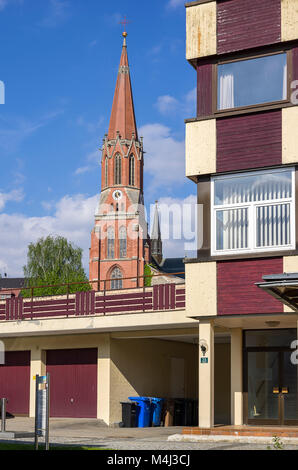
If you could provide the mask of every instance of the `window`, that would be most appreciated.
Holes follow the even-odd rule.
[[[282,53],[253,59],[242,60],[218,65],[218,109],[221,110],[272,102],[283,100],[287,100],[287,53]]]
[[[115,185],[121,185],[121,166],[122,168],[121,161],[121,157],[118,153],[115,157],[115,176],[114,181]]]
[[[111,227],[109,227],[107,233],[107,258],[110,259],[114,259],[115,257],[115,238],[114,229]]]
[[[108,159],[108,157],[106,157],[105,162],[105,185],[107,188],[108,184],[108,162],[109,164]]]
[[[122,277],[123,278],[120,268],[117,267],[113,269],[111,276],[111,290],[117,290],[122,289],[123,283]]]
[[[216,177],[212,181],[212,254],[222,254],[234,252],[254,252],[279,249],[295,249],[295,170],[283,169],[263,171]]]
[[[127,236],[126,229],[125,227],[121,227],[119,231],[119,244],[120,258],[126,258],[127,254]]]
[[[133,155],[131,155],[129,159],[129,184],[130,186],[134,186],[135,184],[135,160]]]

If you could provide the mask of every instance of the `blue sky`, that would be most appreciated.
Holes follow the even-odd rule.
[[[180,203],[195,193],[195,186],[184,177],[184,119],[195,115],[195,72],[185,59],[185,15],[184,0],[152,0],[146,3],[135,0],[105,2],[98,0],[0,0],[0,21],[1,55],[0,80],[5,83],[5,105],[0,105],[0,273],[7,272],[9,276],[22,275],[28,243],[48,234],[61,234],[83,248],[86,271],[91,229],[100,188],[99,148],[108,126],[122,43],[120,20],[126,15],[131,22],[128,27],[128,48],[137,122],[140,134],[144,136],[145,155],[145,200],[147,205],[159,200]],[[182,243],[170,240],[164,244],[166,256],[184,255]]]

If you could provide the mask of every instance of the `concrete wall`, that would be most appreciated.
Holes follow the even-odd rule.
[[[110,422],[113,423],[121,421],[121,401],[127,401],[129,396],[147,396],[166,397],[171,398],[171,358],[183,358],[185,361],[185,398],[197,398],[197,385],[198,381],[197,374],[198,369],[197,358],[197,346],[192,344],[172,341],[168,341],[153,339],[134,339],[130,340],[111,340],[111,395],[110,404],[111,408],[110,417]]]
[[[282,41],[286,41],[293,40],[298,38],[298,4],[297,0],[281,0],[281,33]]]
[[[217,316],[217,279],[216,262],[203,262],[201,263],[188,263],[185,265],[186,279],[186,316]]]
[[[215,118],[210,120],[193,122],[186,123],[186,177],[214,173],[216,172],[216,122]]]
[[[216,1],[204,4],[186,7],[186,56],[187,60],[193,59],[210,55],[216,54],[217,48],[217,38],[216,25],[217,21],[216,14]]]

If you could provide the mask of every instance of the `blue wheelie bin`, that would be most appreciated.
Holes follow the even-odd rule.
[[[161,418],[162,410],[164,399],[160,398],[150,397],[150,398],[152,405],[152,425],[155,426],[160,426],[161,424]]]
[[[129,401],[130,400],[137,403],[139,410],[138,409],[137,420],[137,427],[150,427],[151,417],[151,402],[149,398],[147,397],[129,397]]]

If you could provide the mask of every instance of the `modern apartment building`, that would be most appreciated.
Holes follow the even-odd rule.
[[[279,425],[298,424],[297,366],[293,362],[293,342],[297,337],[297,312],[294,289],[287,298],[282,283],[291,278],[281,274],[298,272],[298,233],[297,226],[298,102],[297,97],[298,81],[298,0],[198,0],[186,4],[186,58],[197,74],[197,117],[186,120],[186,176],[197,185],[198,204],[203,204],[203,244],[198,250],[196,258],[186,260],[186,315],[199,321],[199,426],[212,427],[215,422],[214,413],[215,403],[224,401],[223,417],[230,407],[231,424],[274,424]],[[230,377],[229,396],[224,400],[218,375],[218,367],[214,354],[214,343],[222,343],[229,352],[226,357],[225,374]],[[297,295],[297,275],[292,275],[292,284],[288,289],[296,283]]]

